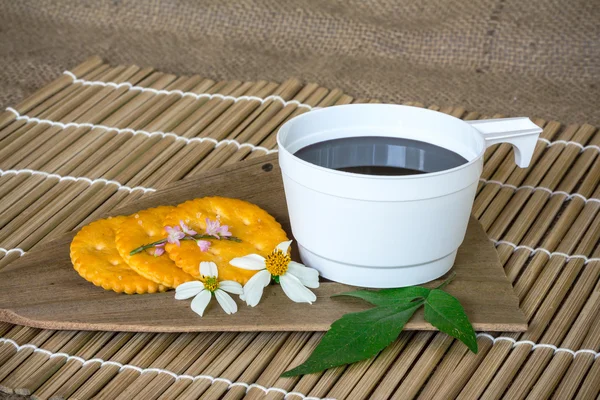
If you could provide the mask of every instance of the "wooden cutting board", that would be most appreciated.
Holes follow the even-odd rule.
[[[189,301],[175,301],[173,291],[159,294],[125,295],[103,290],[82,279],[72,268],[69,256],[69,245],[75,233],[70,233],[61,238],[37,247],[17,261],[0,271],[0,321],[48,329],[167,332],[216,331],[326,331],[331,323],[346,313],[368,309],[371,305],[358,299],[329,296],[356,288],[332,282],[322,282],[320,288],[315,290],[318,298],[314,305],[292,303],[275,284],[267,287],[261,303],[255,308],[246,307],[238,298],[239,312],[233,315],[226,315],[213,300],[202,318],[191,311]],[[446,289],[461,301],[476,331],[525,331],[527,327],[526,319],[520,310],[518,301],[500,263],[494,247],[477,221],[471,218],[465,240],[459,250],[453,270],[457,277]],[[112,212],[111,215],[127,215],[143,209],[163,205],[175,205],[193,198],[215,195],[242,199],[255,203],[273,215],[292,238],[281,177],[276,154],[240,163],[177,182],[165,188]],[[424,321],[422,311],[417,313],[406,326],[407,330],[431,330],[435,328]],[[298,251],[294,246],[292,257],[297,258]],[[438,281],[424,286],[436,286]]]

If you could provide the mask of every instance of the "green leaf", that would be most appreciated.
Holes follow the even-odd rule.
[[[372,304],[379,306],[386,306],[404,303],[408,303],[419,298],[425,298],[430,294],[431,289],[416,287],[408,287],[389,289],[385,289],[377,291],[361,290],[341,293],[332,296],[332,297],[341,296],[350,296],[360,298]]]
[[[432,289],[425,302],[424,314],[425,320],[441,331],[463,342],[473,353],[477,353],[478,347],[474,330],[461,304],[456,298],[441,290],[437,289]]]
[[[305,374],[315,373],[326,369],[367,359],[377,354],[395,340],[406,323],[417,309],[422,306],[423,300],[399,305],[378,307],[360,312],[346,314],[332,324],[330,329],[321,340],[319,344],[307,360],[299,366],[282,374],[282,378]]]

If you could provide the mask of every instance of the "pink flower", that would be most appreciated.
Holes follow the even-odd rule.
[[[164,242],[154,246],[154,251],[153,255],[156,257],[161,256],[165,251],[164,247],[166,243]]]
[[[228,237],[233,235],[229,230],[228,224],[222,226],[219,220],[212,221],[208,218],[206,218],[206,234],[213,236],[218,239],[222,237]]]
[[[231,234],[233,233],[229,232],[229,228],[228,225],[221,225],[219,229],[219,235],[222,237],[229,237],[233,235]]]
[[[209,235],[213,236],[218,239],[220,238],[219,233],[219,232],[221,228],[220,223],[218,220],[212,221],[208,218],[206,218],[206,234]]]
[[[180,221],[180,225],[182,230],[186,235],[193,236],[197,234],[197,232],[193,230],[181,220]]]
[[[180,239],[182,239],[186,236],[184,232],[183,233],[180,226],[175,226],[173,227],[169,226],[165,226],[165,229],[168,235],[167,238],[167,242],[173,244],[180,246]]]
[[[210,248],[211,244],[212,243],[206,240],[197,240],[197,244],[202,252],[206,252]]]

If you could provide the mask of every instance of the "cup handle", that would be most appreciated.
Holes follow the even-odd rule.
[[[481,133],[486,143],[486,147],[499,143],[508,143],[512,144],[514,152],[516,164],[521,168],[525,168],[529,166],[531,160],[540,134],[543,131],[527,117],[520,117],[516,118],[509,118],[482,120],[465,121]]]

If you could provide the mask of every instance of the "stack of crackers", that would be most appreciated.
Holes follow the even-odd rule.
[[[83,278],[97,286],[120,293],[137,294],[162,292],[192,280],[202,280],[199,269],[200,261],[211,261],[216,263],[220,280],[234,280],[243,285],[256,272],[237,268],[228,264],[231,259],[251,254],[266,256],[280,243],[288,239],[280,224],[268,213],[254,204],[237,199],[218,197],[206,197],[188,201],[176,206],[164,206],[143,210],[133,215],[112,217],[93,222],[81,229],[71,243],[70,254],[74,268]],[[179,245],[167,242],[164,255],[156,256],[152,248],[132,255],[132,250],[167,237],[165,226],[178,226],[182,222],[198,233],[206,231],[206,219],[219,221],[223,225],[228,225],[230,232],[241,242],[213,239],[208,251],[202,251],[194,240],[182,240]]]

